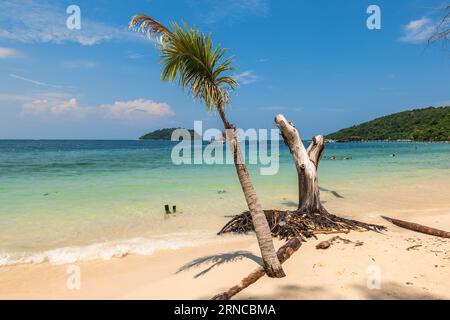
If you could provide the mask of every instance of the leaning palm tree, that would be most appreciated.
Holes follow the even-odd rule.
[[[281,277],[285,276],[274,247],[270,229],[260,202],[256,194],[247,169],[243,161],[236,128],[226,119],[225,108],[230,102],[229,93],[237,87],[237,81],[227,73],[234,70],[231,58],[225,58],[226,49],[219,46],[213,47],[211,34],[206,35],[196,29],[189,27],[185,24],[181,26],[172,22],[170,28],[145,15],[139,14],[132,18],[129,25],[131,29],[145,33],[149,36],[156,38],[161,56],[161,62],[163,66],[162,77],[163,81],[177,81],[182,89],[186,89],[196,100],[200,100],[205,104],[208,111],[215,109],[218,113],[225,129],[229,140],[237,173],[251,216],[264,264],[265,271],[269,277]]]

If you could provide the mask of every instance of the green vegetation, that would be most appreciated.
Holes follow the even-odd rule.
[[[172,132],[177,129],[181,129],[179,128],[163,128],[165,129],[161,129],[145,134],[138,139],[143,140],[171,140]],[[200,138],[201,140],[201,136],[196,133],[193,129],[191,129],[187,131],[189,131],[191,135],[191,138],[194,139],[194,135],[195,133],[195,138]]]
[[[391,140],[436,141],[450,141],[450,106],[445,107],[431,107],[401,112],[382,117],[329,134],[325,138],[339,141],[383,140]]]

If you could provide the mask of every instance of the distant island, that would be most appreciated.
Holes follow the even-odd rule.
[[[401,112],[377,118],[367,122],[337,131],[337,132],[326,135],[326,139],[332,140],[340,142],[351,141],[379,140],[394,141],[400,141],[404,140],[415,141],[450,141],[450,106],[444,107],[431,107]]]
[[[181,128],[164,128],[145,134],[138,139],[143,140],[171,140],[172,132],[177,129],[183,129]],[[201,140],[201,136],[192,129],[187,130],[190,132],[192,140],[194,137],[194,133],[196,138],[200,138]]]

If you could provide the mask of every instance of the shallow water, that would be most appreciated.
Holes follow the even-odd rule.
[[[81,259],[107,258],[132,253],[151,254],[154,250],[195,244],[210,239],[227,219],[222,216],[242,212],[246,207],[233,165],[173,165],[170,156],[174,142],[153,141],[26,141],[2,140],[0,147],[0,265],[24,262],[39,262],[47,260],[57,263],[74,261]],[[380,188],[386,185],[413,183],[425,177],[437,178],[450,174],[450,144],[424,143],[396,143],[369,142],[365,143],[328,143],[319,173],[320,185],[325,188],[346,192],[363,188]],[[295,171],[288,149],[280,144],[280,171],[274,176],[260,176],[258,165],[251,165],[250,170],[255,187],[265,207],[287,207],[295,205],[297,184]],[[178,213],[169,217],[164,214],[163,204],[176,205]],[[331,161],[329,156],[335,156],[337,160]],[[341,160],[351,155],[352,160]]]

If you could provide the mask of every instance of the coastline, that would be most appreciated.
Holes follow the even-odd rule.
[[[325,250],[316,250],[315,245],[320,241],[328,239],[334,235],[319,235],[319,240],[310,239],[283,265],[288,277],[276,280],[265,277],[236,296],[237,299],[422,299],[450,299],[450,293],[446,287],[450,280],[450,241],[402,229],[389,224],[380,218],[382,214],[395,218],[404,219],[445,230],[450,230],[450,207],[446,190],[450,190],[450,182],[447,176],[430,183],[427,179],[413,185],[404,183],[387,188],[370,188],[348,196],[344,201],[335,201],[325,193],[324,199],[332,212],[347,217],[357,217],[364,221],[384,224],[389,228],[385,234],[353,232],[339,235],[354,242],[361,241],[365,243],[361,246],[338,243]],[[259,253],[254,235],[219,237],[193,247],[155,251],[151,256],[129,255],[108,260],[80,261],[74,264],[80,268],[81,290],[69,290],[66,285],[68,277],[68,264],[52,265],[47,262],[42,263],[0,267],[0,299],[101,299],[206,299],[234,285],[257,267]],[[368,269],[373,265],[381,270],[381,290],[371,290],[367,288]],[[277,240],[274,244],[278,247],[284,243]],[[184,265],[186,270],[177,273]],[[188,268],[189,263],[194,265]]]
[[[409,140],[405,139],[395,140],[340,140],[326,139],[326,143],[437,143],[446,144],[450,143],[450,141],[448,140],[441,140],[443,141],[437,140],[436,141],[430,140]]]

